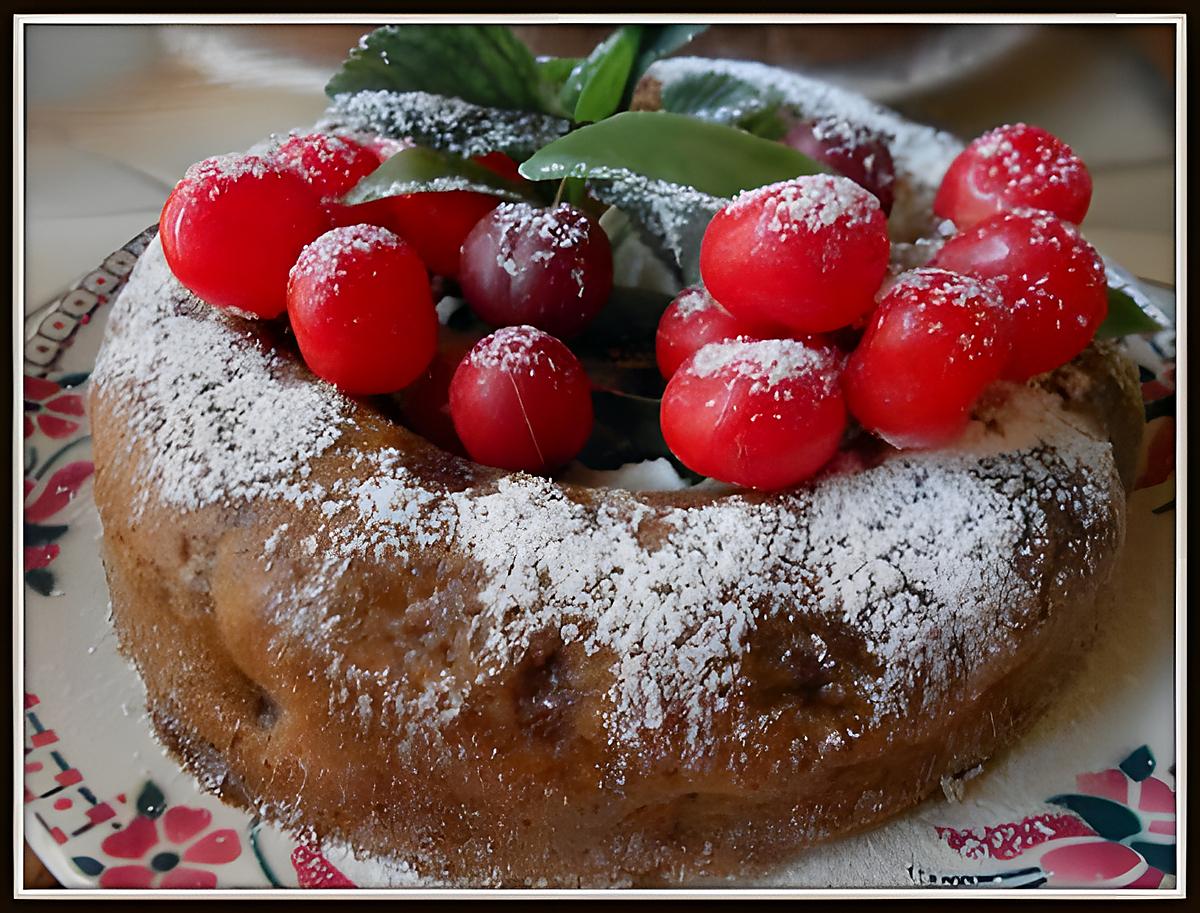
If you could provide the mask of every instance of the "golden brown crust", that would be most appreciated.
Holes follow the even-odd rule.
[[[346,569],[326,575],[318,560],[337,551],[363,518],[277,497],[232,498],[180,509],[179,493],[153,474],[175,439],[161,389],[145,378],[119,376],[111,352],[91,396],[98,504],[116,631],[146,684],[151,716],[165,743],[214,791],[286,825],[347,841],[361,852],[403,858],[427,878],[460,884],[651,885],[760,870],[805,844],[864,828],[921,800],[947,776],[970,768],[1016,737],[1044,706],[1056,682],[1094,633],[1093,598],[1108,576],[1123,534],[1123,493],[1113,466],[1130,466],[1141,413],[1123,359],[1097,349],[1043,382],[1087,418],[1049,442],[958,462],[948,479],[983,480],[1021,502],[1026,527],[1000,560],[1002,587],[974,609],[984,630],[938,641],[936,600],[912,580],[887,592],[908,614],[885,619],[846,610],[840,593],[828,607],[808,582],[817,573],[852,584],[810,553],[778,556],[780,574],[796,565],[786,611],[758,596],[744,606],[750,625],[733,653],[707,657],[732,678],[699,719],[686,699],[662,699],[663,719],[619,726],[624,640],[577,637],[571,630],[601,621],[557,602],[551,566],[530,603],[490,622],[496,573],[457,530],[438,525],[418,549],[348,552]],[[362,404],[351,403],[338,441],[304,463],[305,484],[333,493],[349,479],[364,479],[363,457],[391,452],[413,486],[458,509],[462,528],[478,498],[503,488],[508,477],[444,454]],[[775,534],[803,544],[804,525],[818,523],[820,484],[812,494],[743,497],[697,491],[628,495],[569,486],[550,487],[584,518],[579,536],[597,536],[596,518],[607,510],[645,512],[631,527],[630,561],[651,561],[700,509],[728,509],[749,523],[765,516],[798,524]],[[110,333],[111,351],[129,345],[131,310],[167,293],[137,276]],[[892,475],[863,473],[859,479],[931,478],[937,463],[901,462]],[[278,383],[313,383],[286,349],[270,342],[281,360]],[[915,620],[927,643],[887,647],[889,635]],[[214,319],[184,303],[174,314],[189,325]],[[707,613],[738,597],[736,586],[713,593]],[[497,525],[494,536],[521,541],[513,526]],[[676,680],[650,664],[637,674]],[[746,583],[772,568],[745,566]],[[1115,459],[1091,435],[1113,440]],[[166,343],[150,364],[174,357]],[[416,514],[395,528],[421,527]]]

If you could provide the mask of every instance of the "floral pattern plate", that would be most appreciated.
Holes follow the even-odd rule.
[[[97,542],[101,530],[91,495],[90,437],[83,403],[109,305],[154,233],[152,228],[116,252],[61,297],[26,321],[24,377],[24,833],[53,876],[72,888],[343,888],[418,887],[422,883],[402,861],[355,858],[345,847],[318,845],[286,833],[205,793],[157,744],[145,713],[141,681],[116,650]],[[1149,425],[1138,485],[1130,504],[1128,544],[1099,642],[1052,712],[1014,750],[959,780],[944,782],[946,799],[936,798],[879,829],[810,850],[755,885],[779,887],[913,887],[917,886],[1159,888],[1175,885],[1174,402],[1173,333],[1126,341],[1141,367]],[[1156,304],[1173,313],[1172,293],[1150,289]]]

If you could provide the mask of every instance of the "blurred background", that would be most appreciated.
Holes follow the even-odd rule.
[[[268,134],[312,123],[324,109],[323,83],[369,24],[336,25],[29,25],[26,31],[27,311],[38,306],[156,219],[164,198],[189,164],[211,154],[243,149]],[[911,116],[969,138],[996,124],[1024,119],[1064,137],[1089,164],[1096,192],[1085,230],[1093,243],[1141,276],[1168,283],[1173,280],[1174,116],[1174,40],[1172,27],[1164,25],[807,24],[715,25],[683,53],[756,59],[823,77],[864,93]],[[609,25],[523,25],[514,28],[537,54],[584,55],[615,26]]]

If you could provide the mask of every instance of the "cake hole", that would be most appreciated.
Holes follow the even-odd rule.
[[[280,707],[265,691],[260,690],[255,701],[255,721],[260,728],[267,729],[274,727],[280,717]]]
[[[766,636],[758,637],[742,662],[751,686],[751,699],[759,703],[770,705],[789,698],[811,702],[819,699],[823,690],[833,681],[836,664],[830,656],[822,639],[804,630],[777,626],[776,630],[763,632]]]
[[[556,633],[534,639],[518,676],[515,690],[516,720],[520,727],[536,740],[553,743],[562,741],[569,733],[569,712],[579,696],[568,680],[566,665],[563,658],[561,641]]]

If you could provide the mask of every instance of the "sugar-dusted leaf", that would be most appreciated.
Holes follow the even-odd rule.
[[[567,132],[572,127],[568,120],[539,113],[479,106],[456,98],[448,98],[417,91],[402,92],[381,90],[342,94],[335,97],[320,126],[325,129],[342,129],[374,133],[397,139],[411,139],[417,144],[468,157],[499,151],[521,160]]]
[[[717,197],[730,197],[741,191],[823,170],[815,161],[784,145],[755,136],[736,128],[662,111],[625,112],[579,129],[544,146],[520,166],[521,174],[532,181],[569,177],[605,178],[616,172],[627,172],[701,191]]]
[[[325,87],[330,97],[367,90],[416,91],[460,99],[481,106],[537,111],[541,108],[537,90],[539,75],[532,54],[507,27],[498,25],[402,24],[385,26],[364,36]]]
[[[564,107],[572,112],[573,119],[578,123],[598,121],[611,115],[620,106],[641,40],[643,27],[635,24],[618,28],[572,69],[561,90],[560,99]]]
[[[661,180],[652,179],[627,171],[613,171],[604,176],[589,180],[588,185],[593,195],[604,203],[617,207],[634,222],[643,240],[663,259],[676,267],[682,285],[699,283],[699,249],[704,232],[715,213],[728,203],[728,199],[707,194],[688,187]]]
[[[779,139],[787,130],[781,115],[782,97],[778,91],[739,78],[730,73],[714,71],[698,71],[667,83],[661,90],[661,109],[668,112],[687,115],[711,122],[735,126],[768,139]]]
[[[365,177],[342,198],[343,203],[353,205],[404,194],[466,190],[490,194],[507,200],[520,201],[531,199],[528,189],[472,161],[447,153],[423,147],[413,147],[394,154],[373,172]]]

